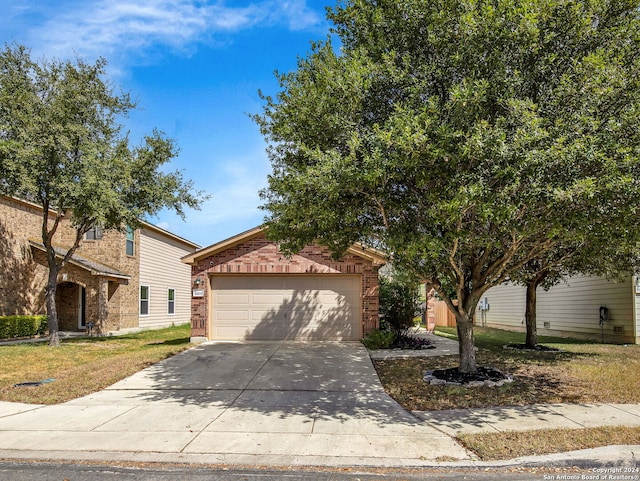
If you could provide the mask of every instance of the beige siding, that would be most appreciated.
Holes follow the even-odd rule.
[[[606,306],[609,310],[609,320],[604,327],[604,340],[608,342],[634,342],[637,337],[634,319],[634,300],[631,296],[632,285],[630,277],[623,282],[614,283],[598,277],[575,276],[567,282],[553,287],[548,291],[538,289],[537,320],[538,334],[545,334],[601,340],[603,334],[599,321],[599,306]],[[503,285],[490,289],[486,295],[490,308],[484,314],[484,320],[487,326],[506,328],[524,331],[525,287],[510,285]],[[483,313],[477,313],[478,325],[483,321]],[[623,332],[615,332],[617,328]]]
[[[510,284],[503,284],[489,290],[485,296],[489,303],[489,310],[483,312],[478,309],[476,311],[477,324],[513,330],[524,330],[525,292],[521,287]]]
[[[139,328],[154,328],[182,324],[190,322],[191,308],[191,267],[181,262],[181,257],[194,252],[194,248],[159,232],[145,228],[141,230],[140,241],[140,280],[139,284],[149,286],[150,295],[149,302],[149,315],[139,317]],[[175,290],[175,314],[168,314],[168,292],[170,288]]]

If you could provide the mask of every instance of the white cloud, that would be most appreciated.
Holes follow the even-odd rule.
[[[60,58],[67,58],[74,52],[85,58],[104,56],[116,61],[131,57],[141,57],[148,54],[146,50],[159,46],[182,50],[192,48],[194,44],[207,41],[215,43],[215,34],[228,33],[261,25],[268,26],[283,25],[293,30],[298,30],[320,24],[322,20],[321,14],[308,8],[304,0],[291,0],[287,1],[263,0],[240,7],[227,6],[221,1],[214,3],[191,0],[94,0],[78,4],[62,3],[59,9],[51,14],[45,22],[34,27],[29,33],[32,45],[42,45],[45,51],[39,53]]]
[[[259,208],[262,203],[258,192],[267,186],[267,176],[271,171],[271,167],[261,144],[255,150],[244,155],[223,160],[215,166],[215,172],[202,172],[198,184],[198,188],[203,188],[211,195],[210,199],[202,204],[200,210],[188,210],[185,223],[172,212],[163,211],[156,219],[149,220],[154,224],[202,245],[208,245],[262,224],[266,212]],[[207,179],[207,185],[202,185],[203,179]]]

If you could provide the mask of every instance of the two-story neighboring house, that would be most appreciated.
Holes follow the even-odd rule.
[[[141,228],[124,232],[102,230],[97,226],[88,232],[70,262],[59,272],[56,299],[60,331],[81,331],[92,325],[94,331],[102,334],[136,328],[154,328],[190,322],[191,284],[190,267],[181,262],[181,257],[196,251],[198,245],[148,223],[143,223]],[[37,205],[11,197],[0,196],[0,315],[28,315],[45,313],[44,289],[46,285],[47,265],[41,238],[42,208]],[[61,223],[52,243],[63,253],[72,242],[75,232],[67,221]]]

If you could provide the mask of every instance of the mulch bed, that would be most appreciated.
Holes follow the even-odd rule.
[[[497,369],[490,367],[479,367],[475,373],[462,373],[456,366],[455,368],[439,369],[427,372],[423,379],[431,384],[446,384],[470,387],[475,387],[487,385],[490,386],[501,386],[505,383],[513,381],[512,377],[503,373]]]
[[[510,344],[504,346],[504,349],[520,350],[524,351],[539,352],[564,352],[559,349],[546,346],[538,344],[534,347],[529,347],[524,344]]]

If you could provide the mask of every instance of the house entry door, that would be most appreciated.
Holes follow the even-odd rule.
[[[78,329],[86,329],[86,288],[81,286],[80,287],[79,291],[78,308]]]

